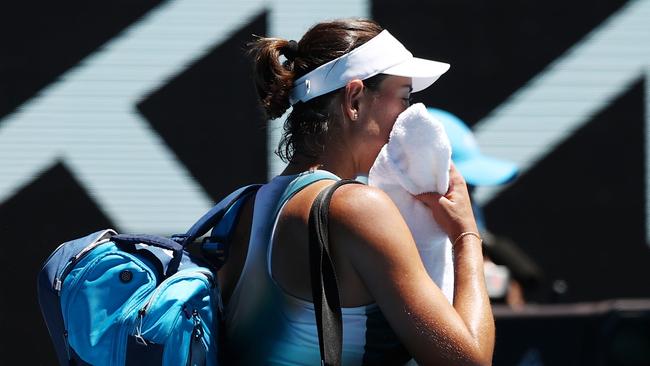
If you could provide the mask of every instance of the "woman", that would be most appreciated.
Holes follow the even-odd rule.
[[[367,20],[342,20],[316,24],[298,42],[272,38],[261,38],[252,43],[257,91],[269,118],[278,118],[293,104],[279,152],[289,164],[283,173],[264,186],[245,206],[238,224],[228,261],[219,274],[226,311],[226,358],[237,364],[319,364],[320,360],[309,274],[307,221],[311,204],[318,193],[339,178],[353,178],[366,175],[388,137],[397,116],[409,106],[410,93],[427,87],[448,69],[448,65],[415,58],[395,39],[374,22]],[[428,194],[419,197],[454,242],[455,290],[452,306],[426,273],[409,230],[396,207],[384,192],[365,185],[345,185],[333,195],[330,212],[330,242],[336,273],[339,279],[343,320],[343,364],[403,364],[413,358],[421,365],[490,364],[494,343],[494,325],[483,276],[481,244],[463,179],[452,166],[450,190],[444,195]],[[280,198],[295,181],[318,173],[326,178],[308,185],[284,202]]]

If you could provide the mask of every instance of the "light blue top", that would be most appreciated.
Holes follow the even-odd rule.
[[[319,170],[290,176],[278,176],[261,188],[256,197],[248,253],[240,276],[226,309],[226,359],[234,364],[259,365],[320,365],[320,352],[313,303],[288,294],[273,280],[270,261],[274,234],[278,216],[288,199],[307,185],[322,179],[340,179],[329,172]],[[406,363],[410,358],[383,316],[376,303],[365,306],[343,308],[343,350],[342,365],[395,364]]]

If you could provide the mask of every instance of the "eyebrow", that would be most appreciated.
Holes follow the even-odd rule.
[[[409,92],[412,92],[413,90],[413,88],[411,84],[405,84],[400,87],[402,88],[409,88]]]

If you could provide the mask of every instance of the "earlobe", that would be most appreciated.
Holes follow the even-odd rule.
[[[345,93],[343,105],[344,114],[349,120],[354,121],[358,120],[359,114],[360,100],[363,95],[364,89],[364,83],[360,80],[356,79],[347,83],[345,89]]]

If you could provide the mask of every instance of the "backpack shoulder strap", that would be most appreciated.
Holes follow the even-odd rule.
[[[254,195],[262,185],[260,184],[255,184],[242,187],[236,190],[224,198],[205,214],[184,234],[173,235],[172,239],[178,242],[185,248],[212,229],[211,235],[203,240],[201,247],[202,255],[214,266],[216,270],[219,270],[227,258],[228,250],[228,244],[236,226],[241,208],[248,198]]]

